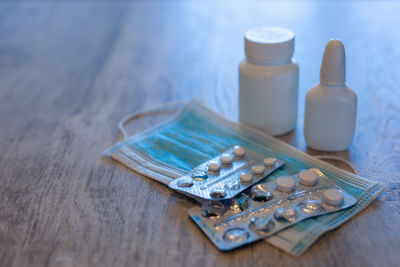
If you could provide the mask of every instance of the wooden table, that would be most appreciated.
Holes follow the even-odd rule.
[[[175,2],[161,1],[141,2],[84,1],[80,2],[42,2],[0,2],[0,266],[289,266],[398,266],[400,262],[400,32],[400,2],[341,1],[279,2]],[[194,202],[162,185],[109,160],[103,159],[99,153],[117,141],[116,124],[121,117],[140,109],[174,100],[187,100],[197,96],[213,109],[232,119],[237,119],[237,65],[243,57],[243,33],[248,29],[264,25],[276,25],[292,29],[296,34],[295,56],[300,66],[299,118],[296,131],[280,138],[310,154],[320,153],[306,148],[302,132],[305,94],[318,80],[320,63],[325,43],[332,38],[341,38],[346,46],[349,85],[358,94],[359,100],[356,136],[349,151],[336,154],[352,161],[362,176],[381,181],[387,185],[387,191],[365,210],[340,228],[325,235],[299,258],[295,258],[263,242],[259,242],[229,253],[219,252],[189,218],[187,212]],[[156,117],[135,122],[129,130],[132,134],[166,118]]]

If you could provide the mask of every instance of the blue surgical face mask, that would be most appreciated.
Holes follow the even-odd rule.
[[[358,202],[355,206],[346,210],[306,220],[293,226],[270,237],[266,241],[294,255],[300,255],[320,236],[327,231],[337,227],[354,216],[369,204],[384,190],[384,185],[367,180],[337,168],[297,150],[293,147],[271,136],[238,123],[231,122],[208,109],[199,102],[195,100],[187,104],[178,115],[166,122],[142,133],[130,137],[108,149],[103,154],[117,160],[134,170],[160,182],[167,184],[174,179],[183,175],[198,165],[216,156],[229,147],[235,145],[241,145],[270,157],[278,157],[286,161],[284,167],[276,171],[271,175],[267,177],[268,181],[283,175],[293,175],[304,169],[313,168],[318,168],[333,181],[343,189],[357,198]]]

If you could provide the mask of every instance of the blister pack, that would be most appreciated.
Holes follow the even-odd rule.
[[[230,200],[204,202],[202,207],[194,207],[189,210],[189,215],[220,250],[231,250],[249,243],[265,238],[305,219],[345,209],[354,205],[358,202],[354,197],[343,190],[326,177],[319,169],[304,170],[294,176],[282,176],[273,181],[263,184],[257,184],[247,190],[238,197]]]
[[[277,169],[284,165],[284,161],[280,159],[266,156],[249,149],[239,146],[233,146],[218,156],[201,164],[185,175],[170,182],[169,187],[200,201],[207,200],[217,200],[230,199],[267,176]]]

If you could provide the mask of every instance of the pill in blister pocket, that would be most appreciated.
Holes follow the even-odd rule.
[[[323,193],[323,197],[324,201],[331,205],[335,205],[333,206],[339,205],[343,203],[344,197],[343,193],[336,189],[328,189]]]
[[[226,165],[228,165],[232,163],[233,159],[231,155],[227,154],[222,154],[221,158],[221,162]]]
[[[316,184],[318,180],[318,176],[317,175],[314,171],[310,170],[304,170],[299,173],[299,182],[304,185],[309,186],[315,185]]]
[[[233,150],[235,156],[239,158],[243,157],[245,154],[245,149],[239,146],[235,146]]]
[[[239,176],[241,183],[250,183],[252,179],[252,175],[248,173],[241,173]]]
[[[282,192],[290,192],[294,190],[295,188],[296,182],[292,177],[288,176],[280,176],[276,181],[276,189]]]
[[[274,166],[277,162],[277,159],[275,158],[269,157],[271,158],[265,158],[263,162],[265,166],[270,167],[270,166]]]
[[[254,166],[252,166],[252,173],[256,175],[258,175],[263,174],[265,169],[264,166],[258,165]]]
[[[221,167],[221,165],[217,162],[210,162],[208,166],[208,170],[212,172],[216,172],[220,171]]]

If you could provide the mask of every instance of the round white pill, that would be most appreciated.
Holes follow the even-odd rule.
[[[263,174],[265,169],[264,166],[258,165],[254,166],[252,166],[252,173],[256,175],[258,175]]]
[[[323,197],[324,201],[331,205],[339,205],[343,203],[344,197],[343,193],[336,189],[328,189],[323,193]]]
[[[296,183],[294,179],[292,177],[288,176],[280,176],[276,181],[276,189],[282,192],[289,192],[294,190],[295,188]]]
[[[226,165],[228,165],[232,163],[233,159],[231,155],[229,154],[222,154],[221,158],[221,162]]]
[[[310,170],[304,170],[299,173],[299,179],[300,183],[307,186],[311,186],[316,184],[318,180],[318,176],[317,175],[314,171]]]
[[[270,158],[265,158],[263,162],[265,166],[269,166],[267,167],[273,166],[277,163],[277,159],[272,157],[268,157]]]
[[[245,154],[245,149],[239,146],[235,146],[233,151],[235,156],[239,158],[243,157]]]
[[[239,176],[241,183],[250,183],[252,179],[252,175],[248,173],[241,173]]]
[[[221,168],[221,165],[217,162],[210,162],[208,165],[208,171],[214,172],[218,172]]]

